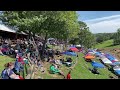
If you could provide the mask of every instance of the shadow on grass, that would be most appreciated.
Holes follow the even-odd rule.
[[[11,61],[15,61],[15,55],[6,55],[14,60]]]
[[[111,45],[105,47],[107,47],[118,46],[113,44]]]

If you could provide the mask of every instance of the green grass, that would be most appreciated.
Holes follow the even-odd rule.
[[[83,57],[83,54],[80,53],[78,58],[76,57],[72,57],[72,58],[74,61],[77,60],[77,64],[76,65],[73,69],[71,73],[72,78],[75,79],[109,79],[108,75],[111,74],[109,75],[116,76],[114,74],[107,70],[109,69],[105,68],[104,69],[102,68],[97,70],[102,74],[100,75],[96,75],[92,73],[88,70],[88,68],[92,68],[92,65],[88,62],[85,61]],[[40,74],[42,73],[39,74],[42,78],[47,79],[62,79],[63,77],[57,74],[49,74],[49,72],[48,72],[50,64],[48,62],[46,66],[47,66],[47,68],[45,74]],[[68,67],[64,66],[62,66],[61,70],[63,71],[66,76],[69,70]],[[97,63],[98,62],[100,61],[96,59]]]
[[[103,49],[104,48],[111,49],[116,48],[120,48],[120,45],[113,46],[113,40],[109,40],[105,41],[103,43],[99,44],[98,44],[94,47],[96,48]]]
[[[14,62],[16,60],[7,56],[0,56],[0,74],[1,72],[4,68],[4,65],[9,62]]]
[[[102,74],[100,75],[96,75],[92,73],[88,70],[88,68],[92,68],[92,67],[91,63],[85,61],[83,57],[82,59],[83,55],[84,54],[80,54],[79,57],[78,62],[75,68],[73,69],[72,74],[72,78],[75,79],[108,79],[109,78],[108,75],[110,74],[114,76],[115,75],[110,72],[110,70],[109,72],[107,68],[103,69],[102,67],[102,69],[98,69],[98,71]],[[100,61],[96,59],[97,63],[98,62]]]

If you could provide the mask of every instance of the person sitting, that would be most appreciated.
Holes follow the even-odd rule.
[[[67,58],[67,61],[65,62],[72,62],[72,59],[71,58]]]
[[[49,62],[51,63],[55,63],[55,59],[52,57],[51,56]]]
[[[60,51],[57,50],[56,53],[56,55],[60,55]]]
[[[63,76],[64,76],[65,79],[65,75],[63,74],[64,73],[59,70],[58,69],[55,64],[51,64],[50,69],[50,73],[55,74],[57,73]]]
[[[63,65],[65,61],[64,60],[64,59],[60,59],[60,61]]]
[[[100,74],[96,68],[93,68],[92,71],[92,73],[96,74]]]
[[[4,79],[25,79],[20,76],[15,74],[13,70],[14,66],[15,65],[11,62],[6,64],[5,63],[5,68],[2,72],[2,76],[1,74],[3,80]]]
[[[38,68],[42,71],[40,72],[45,72],[42,62],[39,60],[38,59],[37,64]]]
[[[112,79],[116,79],[111,75],[109,73],[109,78]]]
[[[3,55],[5,54],[2,53],[2,49],[0,47],[0,55],[4,56]]]
[[[67,61],[63,62],[67,65],[65,66],[71,67],[72,65],[72,59],[71,58],[67,58]]]

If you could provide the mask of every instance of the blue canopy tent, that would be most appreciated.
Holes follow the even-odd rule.
[[[103,55],[99,52],[96,52],[95,54],[96,56],[100,56]]]
[[[119,65],[120,63],[120,62],[114,62],[113,64]]]
[[[111,65],[115,66],[116,65],[120,65],[120,62],[113,62]]]
[[[77,56],[77,54],[73,52],[65,51],[67,52],[63,52],[63,54],[71,56]]]
[[[93,52],[93,50],[89,49],[88,52]]]
[[[114,71],[116,75],[120,75],[120,70],[114,70]]]
[[[68,47],[71,48],[77,48],[74,46],[70,46],[72,47]]]
[[[102,64],[97,62],[93,62],[91,63],[94,68],[103,68],[106,67]]]
[[[105,54],[106,58],[107,58],[111,61],[115,60],[115,56],[114,58],[113,56],[109,54]]]

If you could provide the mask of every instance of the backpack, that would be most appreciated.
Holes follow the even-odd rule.
[[[4,69],[1,74],[1,78],[4,79],[10,79],[9,75],[8,74],[6,69]]]

